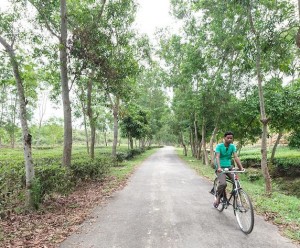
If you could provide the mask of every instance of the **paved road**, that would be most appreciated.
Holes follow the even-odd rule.
[[[127,186],[112,197],[106,205],[95,209],[92,215],[82,226],[79,231],[68,238],[61,244],[60,248],[74,248],[79,247],[88,248],[197,248],[229,247],[234,248],[277,248],[294,248],[299,247],[280,235],[276,227],[266,222],[259,216],[255,216],[255,224],[253,232],[249,235],[245,235],[240,231],[233,213],[232,208],[228,209],[221,213],[212,208],[212,197],[208,192],[211,188],[211,183],[197,175],[194,171],[185,165],[176,155],[172,147],[166,147],[161,149],[146,160],[142,164],[131,178]]]

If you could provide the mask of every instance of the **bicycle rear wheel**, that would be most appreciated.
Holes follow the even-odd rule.
[[[252,204],[250,199],[246,192],[242,189],[239,189],[234,199],[234,213],[236,217],[239,226],[244,233],[247,234],[251,233],[253,229],[254,225],[254,213]]]
[[[222,196],[221,196],[219,205],[218,206],[216,209],[220,212],[222,212],[223,211],[225,207],[226,199]],[[218,179],[219,178],[215,178],[214,183],[214,194],[216,200],[217,195]]]

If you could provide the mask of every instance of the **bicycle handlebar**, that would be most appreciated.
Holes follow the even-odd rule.
[[[242,171],[240,170],[235,169],[237,168],[232,168],[230,171],[228,168],[224,168],[222,171],[222,173],[243,173],[247,171],[244,169]]]

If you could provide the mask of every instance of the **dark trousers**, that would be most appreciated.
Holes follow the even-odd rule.
[[[220,196],[226,188],[227,186],[226,177],[230,178],[230,179],[234,184],[234,175],[229,173],[224,173],[220,172],[222,173],[217,173],[218,179],[217,196]]]

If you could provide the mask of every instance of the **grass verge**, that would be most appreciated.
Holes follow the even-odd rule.
[[[137,156],[132,159],[127,161],[123,161],[120,165],[121,166],[112,167],[110,171],[109,176],[115,179],[108,182],[105,186],[105,190],[109,191],[113,188],[117,188],[125,186],[127,182],[127,180],[132,174],[139,165],[148,157],[155,153],[158,149],[159,148],[152,148],[149,150],[147,150],[143,153]]]
[[[259,170],[253,170],[249,169],[247,173],[241,177],[241,185],[250,196],[256,213],[263,216],[265,220],[277,225],[281,233],[285,236],[293,240],[295,243],[300,244],[300,199],[294,196],[289,196],[282,193],[274,182],[272,183],[273,191],[272,196],[268,197],[265,193],[264,181]],[[191,156],[184,156],[181,149],[177,148],[177,155],[183,160],[200,175],[212,181],[215,177],[214,170],[210,166],[206,166],[200,161]],[[257,180],[250,180],[252,174],[258,174]]]

